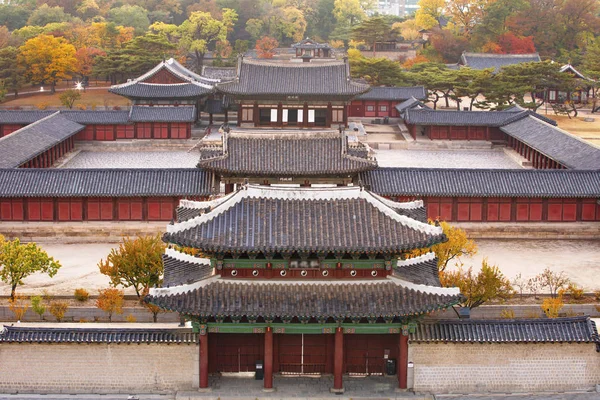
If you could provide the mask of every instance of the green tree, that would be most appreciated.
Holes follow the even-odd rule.
[[[490,42],[496,42],[498,38],[509,30],[509,23],[512,17],[519,11],[527,8],[526,0],[496,0],[487,7],[481,21],[474,26],[472,35],[474,47],[481,47]]]
[[[586,56],[583,63],[583,69],[586,75],[595,81],[586,82],[591,85],[593,91],[592,102],[593,100],[592,108],[592,112],[598,111],[598,98],[600,95],[600,38],[597,38],[587,46]]]
[[[18,238],[12,240],[7,240],[0,235],[0,279],[11,287],[11,299],[15,299],[16,287],[23,284],[23,279],[34,273],[41,273],[48,274],[51,278],[57,273],[61,265],[40,248],[34,243],[30,243],[22,244]]]
[[[27,22],[28,25],[40,26],[44,26],[51,23],[67,22],[71,20],[72,16],[69,14],[65,13],[63,8],[58,6],[54,7],[50,7],[46,4],[42,4],[42,5],[33,11]]]
[[[367,14],[365,8],[366,4],[362,4],[360,0],[335,0],[333,12],[336,22],[335,28],[331,35],[332,38],[347,41],[350,39],[352,28],[366,18]]]
[[[142,236],[134,239],[124,238],[118,249],[112,249],[106,260],[101,260],[98,265],[101,273],[108,276],[113,287],[120,285],[126,288],[133,287],[137,295],[140,300],[143,292],[162,283],[163,266],[162,257],[165,247],[159,234],[155,236]]]
[[[193,12],[188,19],[180,27],[181,36],[180,45],[183,51],[192,52],[195,56],[195,68],[196,72],[200,72],[203,66],[205,54],[219,41],[226,41],[228,30],[234,25],[238,17],[236,12],[231,9],[224,9],[222,20],[220,21],[212,17],[210,13],[206,12]]]
[[[6,47],[0,50],[0,80],[5,90],[12,92],[16,96],[18,95],[18,91],[25,85],[25,71],[21,64],[15,61],[17,58],[19,52],[16,47]]]
[[[462,99],[462,97],[469,97],[469,110],[473,110],[473,105],[477,103],[477,98],[489,88],[494,78],[494,69],[492,68],[480,70],[475,70],[468,67],[464,67],[454,73],[457,77],[454,89],[455,98],[457,105],[457,109],[460,110]]]
[[[457,79],[456,72],[447,68],[444,64],[434,63],[424,63],[414,64],[410,70],[408,75],[410,80],[413,84],[424,86],[427,90],[430,99],[433,103],[435,109],[437,109],[437,103],[441,98],[445,98],[448,107],[448,99],[456,84]]]
[[[85,20],[98,16],[101,12],[100,8],[95,0],[83,0],[77,9],[77,13],[81,18]]]
[[[374,58],[376,54],[376,44],[390,39],[391,33],[391,27],[383,17],[378,16],[376,17],[372,17],[363,21],[358,25],[355,26],[352,31],[353,39],[359,41],[363,41],[372,47],[373,54]]]
[[[64,91],[59,95],[59,99],[63,105],[64,106],[70,109],[72,109],[73,106],[75,102],[81,98],[81,92],[78,90],[70,89],[65,91]]]
[[[41,320],[43,319],[43,316],[46,310],[46,306],[44,305],[43,300],[41,296],[37,295],[38,296],[34,296],[30,297],[32,310],[37,314],[39,315]]]
[[[352,77],[365,79],[370,84],[374,86],[400,86],[408,84],[407,76],[403,71],[399,63],[385,58],[368,58],[364,57],[358,51],[358,55],[349,57],[350,69]],[[349,51],[349,54],[353,54],[357,51]]]
[[[148,17],[148,11],[145,9],[137,5],[124,5],[120,7],[111,9],[108,13],[107,18],[109,21],[113,22],[117,25],[131,27],[133,27],[136,35],[143,35],[148,29],[150,25],[150,21]]]
[[[488,264],[487,259],[483,259],[481,270],[477,273],[473,272],[472,267],[465,271],[460,268],[455,271],[445,271],[440,273],[440,281],[444,287],[458,287],[461,293],[464,297],[464,301],[460,305],[472,309],[492,300],[509,300],[514,294],[514,290],[508,278],[503,275],[497,266]]]
[[[11,31],[21,28],[26,25],[30,15],[31,15],[31,11],[26,8],[22,6],[9,4],[0,4],[0,25],[4,25]]]
[[[75,48],[63,38],[57,38],[47,35],[41,35],[27,41],[24,45],[19,48],[19,53],[17,59],[26,69],[26,76],[31,82],[40,83],[50,83],[52,93],[54,93],[56,84],[59,80],[67,78],[75,70],[77,61],[75,55]]]

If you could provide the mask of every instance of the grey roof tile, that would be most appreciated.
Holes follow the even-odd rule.
[[[550,342],[599,343],[598,334],[594,323],[588,316],[581,317],[546,319],[484,320],[447,320],[424,322],[417,325],[416,332],[410,335],[411,342],[438,342],[471,343],[476,342],[487,343],[545,343]]]
[[[594,170],[600,170],[600,148],[597,147],[579,138],[545,122],[531,116],[506,124],[499,129],[526,144],[539,152],[569,168],[575,169]]]
[[[212,275],[213,269],[210,264],[201,264],[183,261],[165,254],[163,255],[164,275],[162,287],[166,287],[189,284],[206,278]]]
[[[161,329],[145,328],[141,329],[123,328],[88,328],[84,327],[72,328],[30,327],[4,326],[4,330],[0,330],[0,342],[9,343],[111,343],[115,344],[124,343],[132,343],[193,344],[197,342],[198,335],[187,329]]]
[[[497,71],[503,66],[529,62],[540,62],[541,60],[538,53],[524,54],[499,54],[462,52],[460,64],[471,68],[481,70],[479,69],[493,68]]]
[[[57,111],[43,110],[0,110],[0,124],[19,124],[26,125],[32,123],[48,116],[55,113]]]
[[[444,241],[445,237],[440,229],[401,215],[395,207],[400,207],[403,203],[389,202],[359,188],[295,189],[273,188],[248,185],[223,200],[199,218],[186,221],[170,227],[162,238],[167,242],[211,252],[253,253],[294,252],[347,252],[396,254],[408,250],[425,247]]]
[[[69,138],[85,128],[84,126],[70,120],[58,112],[55,113],[22,128],[4,137],[0,138],[0,168],[16,168],[63,141]]]
[[[341,97],[345,98],[357,95],[365,92],[369,89],[368,85],[352,82],[347,74],[346,64],[334,62],[321,64],[304,63],[292,64],[281,64],[243,60],[241,67],[239,78],[232,82],[217,84],[217,90],[227,94],[253,96],[279,95],[284,96],[314,96],[321,97],[326,96],[330,98]]]
[[[198,169],[52,169],[0,169],[0,197],[78,197],[82,196],[107,197],[127,196],[131,197],[146,196],[209,196],[212,192],[212,173]]]
[[[218,79],[222,81],[227,81],[235,79],[237,72],[235,67],[221,67],[207,66],[203,66],[202,71],[202,75],[206,77],[214,79]]]
[[[225,174],[263,176],[319,176],[337,174],[349,175],[376,168],[376,161],[368,158],[368,150],[361,143],[350,145],[343,143],[344,138],[337,132],[318,132],[320,133],[274,134],[248,133],[233,133],[225,137],[226,145],[226,152],[220,147],[209,147],[201,148],[201,157],[199,161],[199,166],[205,169]]]
[[[84,125],[91,124],[127,124],[129,119],[129,111],[125,110],[121,111],[113,110],[115,111],[75,110],[65,110],[60,113],[70,120]]]
[[[375,317],[392,318],[426,313],[447,308],[459,302],[462,296],[451,294],[438,294],[410,289],[390,280],[374,283],[365,280],[359,284],[344,284],[341,291],[340,284],[323,282],[311,283],[279,282],[275,283],[247,282],[241,283],[234,280],[217,279],[198,288],[182,293],[146,296],[146,300],[162,308],[186,314],[207,317],[215,316],[279,318],[292,317],[307,318],[331,318],[338,319],[358,317]]]
[[[133,106],[129,117],[131,122],[194,122],[196,119],[196,111],[195,106],[155,106],[151,107],[147,106]]]
[[[422,261],[413,263],[409,263],[406,265],[398,265],[393,267],[393,275],[403,280],[418,284],[436,287],[441,287],[438,270],[437,259],[436,257]]]
[[[424,87],[420,86],[414,87],[373,87],[367,92],[357,97],[358,100],[380,100],[403,101],[413,97],[419,100],[427,99],[427,95]]]
[[[130,84],[126,84],[110,87],[109,92],[126,97],[131,98],[163,99],[167,98],[178,99],[186,99],[200,97],[212,93],[213,89],[204,87],[193,83],[169,84],[154,84],[139,82],[135,82]]]
[[[475,197],[534,197],[567,198],[572,197],[595,198],[600,197],[600,171],[552,170],[515,170],[449,169],[387,168],[378,169],[361,173],[359,177],[365,185],[375,192],[384,196],[423,196],[446,197],[454,196]]]
[[[415,108],[424,109],[431,109],[428,107],[423,103],[419,100],[413,97],[412,97],[395,106],[396,109],[402,116],[404,118],[403,114],[406,110]]]
[[[458,111],[434,110],[427,108],[420,109],[409,106],[404,109],[402,115],[407,124],[427,126],[435,125],[446,126],[478,126],[499,127],[514,121],[531,116],[547,122],[556,125],[556,122],[541,115],[525,110],[517,112],[485,111]]]

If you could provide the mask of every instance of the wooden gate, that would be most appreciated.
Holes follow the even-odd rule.
[[[388,358],[398,360],[398,351],[399,339],[398,335],[380,335],[344,335],[344,357],[345,373],[352,375],[384,375],[386,361],[384,357],[387,351]]]
[[[264,336],[260,334],[221,334],[217,333],[209,335],[209,369],[211,373],[220,372],[255,372],[255,361],[262,361],[264,356]]]
[[[277,361],[275,370],[283,374],[314,374],[333,373],[332,335],[298,334],[286,334],[284,335],[277,335]]]

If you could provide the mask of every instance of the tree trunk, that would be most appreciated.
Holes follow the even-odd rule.
[[[469,110],[472,111],[473,109],[473,105],[475,101],[476,98],[471,98],[470,104],[469,106]]]
[[[153,312],[153,322],[156,323],[157,323],[158,312]]]
[[[16,290],[17,284],[12,284],[11,287],[11,292],[10,299],[14,301],[16,293]]]
[[[202,53],[196,50],[195,52],[196,58],[196,71],[194,71],[198,74],[200,74],[202,70],[205,54],[203,51]]]
[[[56,82],[54,81],[52,81],[51,86],[51,92],[53,95],[56,91]]]

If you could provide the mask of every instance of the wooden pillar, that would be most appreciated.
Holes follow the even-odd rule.
[[[199,336],[199,385],[200,389],[206,389],[209,387],[208,374],[208,334],[206,326],[202,327],[204,328],[200,328],[205,332],[200,333]]]
[[[408,335],[403,335],[401,332],[400,337],[399,350],[398,373],[398,377],[399,389],[407,389],[407,380],[408,358]]]
[[[332,392],[337,393],[343,393],[343,380],[342,376],[343,372],[343,327],[337,327],[335,333],[334,356],[334,387],[332,388]]]
[[[226,108],[224,111],[224,121],[227,125],[229,121],[228,118],[228,111]]]
[[[306,101],[303,106],[303,125],[304,127],[308,127],[308,104]]]
[[[273,389],[273,332],[271,327],[266,327],[265,333],[264,350],[264,388],[267,392]]]
[[[276,126],[281,127],[283,126],[283,106],[281,102],[279,102],[277,106],[277,119]]]
[[[234,184],[230,183],[226,184],[225,185],[225,194],[228,194],[233,192],[234,190]]]
[[[242,118],[243,114],[242,111],[243,109],[241,105],[238,107],[237,116],[237,126],[241,126]]]
[[[209,113],[209,125],[212,125],[213,123],[213,114],[211,113]]]
[[[329,103],[327,104],[326,115],[326,127],[331,127],[332,115],[332,107],[331,103]]]
[[[260,110],[258,106],[258,102],[255,102],[253,106],[253,116],[254,126],[256,127],[260,125]],[[241,108],[242,104],[240,104],[240,106]]]
[[[343,112],[343,121],[344,127],[348,128],[348,111],[349,105],[344,105]]]

